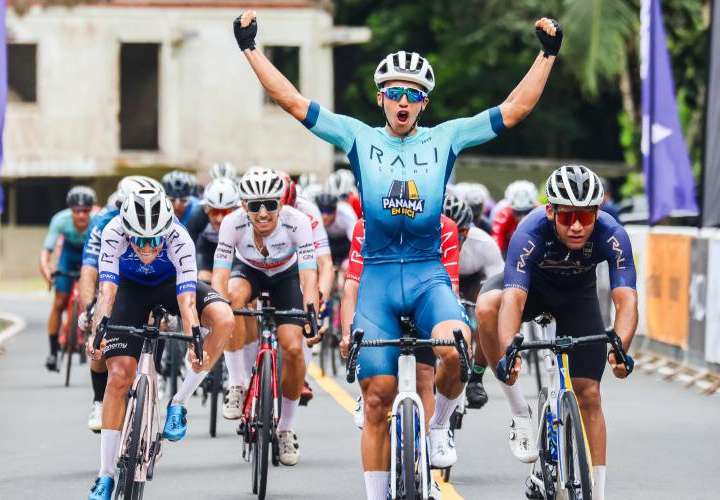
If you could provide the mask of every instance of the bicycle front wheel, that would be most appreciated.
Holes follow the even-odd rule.
[[[71,317],[69,318],[68,333],[64,347],[66,359],[65,387],[69,387],[73,353],[76,351],[78,323],[78,306],[77,302],[74,302],[71,311]]]
[[[563,465],[565,481],[564,487],[566,488],[569,500],[592,500],[592,487],[588,456],[580,412],[575,395],[571,392],[566,392],[561,399],[562,438],[564,442],[563,451]]]
[[[257,412],[255,418],[256,441],[252,456],[253,486],[253,492],[256,492],[260,500],[265,500],[267,481],[269,457],[273,431],[272,359],[271,351],[266,351],[261,358],[259,395],[258,399]]]
[[[142,459],[143,451],[141,444],[145,401],[148,396],[148,379],[143,375],[139,380],[134,393],[128,401],[127,411],[133,412],[129,420],[131,427],[127,434],[126,440],[122,445],[123,452],[118,463],[118,483],[115,496],[115,500],[134,500],[142,498],[143,484],[135,481],[135,474],[137,469],[142,466]]]
[[[421,475],[418,466],[421,462],[417,459],[418,451],[416,439],[415,410],[413,400],[406,399],[401,402],[400,410],[401,418],[401,453],[396,454],[401,461],[399,470],[400,474],[399,479],[401,483],[398,489],[398,498],[409,500],[416,500]]]

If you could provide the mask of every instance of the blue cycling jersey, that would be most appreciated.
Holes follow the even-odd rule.
[[[499,108],[495,107],[468,118],[452,120],[430,128],[418,127],[416,133],[408,137],[400,138],[388,134],[384,127],[373,128],[353,118],[333,113],[313,101],[302,123],[318,137],[342,149],[348,156],[361,194],[366,231],[362,252],[366,265],[396,262],[408,262],[438,259],[440,254],[440,218],[446,185],[456,158],[463,149],[481,144],[495,137],[505,128]]]
[[[72,220],[72,211],[69,207],[58,212],[52,217],[46,237],[44,241],[44,248],[49,251],[53,251],[58,239],[61,235],[64,237],[64,245],[72,247],[73,250],[82,250],[84,244],[88,234],[88,229],[80,233],[75,227]],[[92,217],[89,226],[93,224],[94,217]]]
[[[181,224],[186,227],[197,210],[202,210],[199,200],[195,197],[190,197],[188,202],[183,213],[178,219]]]
[[[82,265],[92,266],[97,269],[99,256],[100,252],[102,231],[110,220],[119,214],[119,209],[112,207],[105,207],[95,217],[89,227],[89,235],[83,248],[82,261]]]
[[[595,282],[596,277],[595,268],[598,263],[605,261],[609,262],[609,269],[611,288],[624,287],[636,288],[636,274],[630,240],[624,228],[611,216],[603,211],[599,211],[592,236],[581,250],[571,250],[558,240],[553,223],[547,218],[544,206],[533,210],[520,224],[511,239],[506,260],[504,274],[504,288],[515,287],[528,291],[533,277],[543,279],[561,289],[576,289]]]

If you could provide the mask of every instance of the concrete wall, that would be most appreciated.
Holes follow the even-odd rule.
[[[0,228],[0,280],[8,280],[32,278],[36,278],[40,276],[38,269],[40,253],[42,249],[43,240],[47,232],[47,228],[32,226],[19,227],[4,226]]]
[[[5,176],[107,173],[118,163],[204,165],[220,160],[231,160],[241,168],[258,163],[299,173],[303,171],[329,172],[332,166],[332,147],[312,137],[303,126],[273,105],[265,103],[261,87],[234,41],[231,24],[238,11],[234,9],[212,8],[139,8],[94,6],[44,9],[36,6],[20,18],[10,9],[7,16],[9,42],[37,43],[37,103],[9,103],[5,131]],[[122,152],[119,148],[119,55],[122,42],[161,43],[159,70],[159,153]],[[326,11],[308,8],[259,10],[259,44],[300,46],[300,91],[330,108],[333,102],[332,71],[332,46],[325,42],[332,29],[332,18]]]

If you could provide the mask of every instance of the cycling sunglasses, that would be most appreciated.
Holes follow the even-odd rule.
[[[389,99],[393,101],[400,101],[405,94],[409,103],[414,103],[422,102],[428,95],[426,92],[418,89],[407,87],[390,87],[381,89],[381,93]]]
[[[267,212],[276,212],[279,208],[279,200],[275,199],[268,199],[266,200],[255,200],[247,201],[247,208],[248,212],[252,213],[256,213],[260,211],[263,206]]]
[[[160,236],[152,237],[136,237],[132,236],[130,240],[132,244],[140,248],[143,248],[148,245],[152,248],[156,248],[160,246],[164,243],[164,237]]]
[[[586,226],[592,225],[595,221],[597,216],[597,211],[595,210],[590,211],[584,210],[560,211],[556,210],[555,213],[557,222],[564,226],[572,226],[577,221],[579,221],[581,225]]]
[[[234,211],[234,208],[219,209],[215,208],[210,208],[208,211],[208,216],[213,217],[215,217],[219,216],[224,217],[228,215]]]
[[[83,214],[87,214],[91,212],[92,208],[90,207],[74,207],[70,210],[74,213],[78,214],[82,213]]]
[[[176,202],[182,203],[184,204],[189,202],[189,197],[170,197],[169,199],[171,203],[178,203]]]

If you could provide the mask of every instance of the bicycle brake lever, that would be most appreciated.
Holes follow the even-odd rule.
[[[193,344],[196,356],[201,366],[203,362],[203,341],[200,326],[193,326],[192,328]]]
[[[364,334],[364,330],[358,329],[353,332],[353,338],[348,357],[346,369],[347,370],[346,379],[348,383],[352,383],[355,381],[356,375],[357,358]]]
[[[317,314],[314,307],[314,304],[307,304],[307,321],[310,326],[310,334],[307,334],[303,327],[303,335],[307,338],[312,338],[317,337],[318,333]]]
[[[470,365],[467,344],[461,330],[459,329],[452,330],[455,341],[455,346],[458,352],[460,360],[460,376],[461,382],[465,383],[469,380],[470,372]]]
[[[631,374],[634,368],[634,361],[631,356],[626,353],[622,344],[622,341],[618,334],[612,329],[607,331],[608,338],[609,337],[611,342],[612,350],[615,354],[617,359],[624,365],[628,374]]]
[[[108,316],[104,316],[101,320],[97,327],[96,332],[93,343],[93,350],[99,349],[101,343],[104,336],[106,332],[106,328],[110,318]]]

